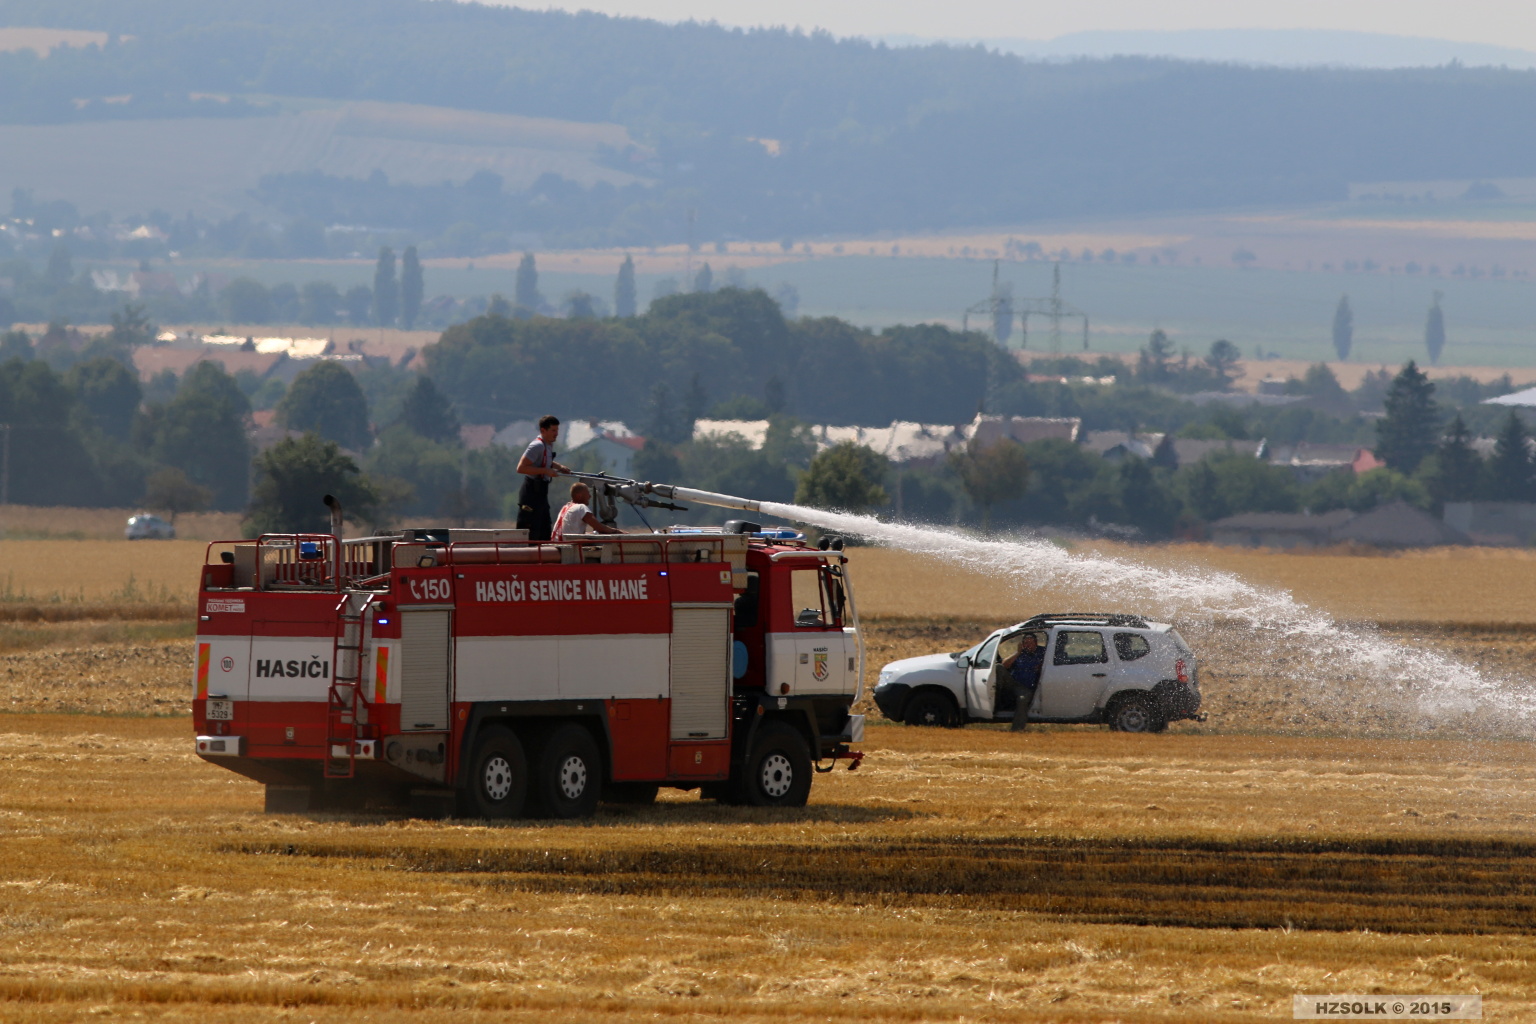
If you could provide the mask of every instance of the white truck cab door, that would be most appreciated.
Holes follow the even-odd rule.
[[[1001,634],[995,634],[982,643],[966,670],[965,701],[964,711],[970,720],[991,720],[994,712],[994,697],[992,681]]]
[[[1103,633],[1093,629],[1060,627],[1054,631],[1042,671],[1039,700],[1040,714],[1049,719],[1084,718],[1092,714],[1107,683],[1110,667],[1108,650]]]
[[[849,636],[842,623],[842,602],[840,593],[835,591],[825,566],[794,569],[790,574],[790,601],[795,614],[793,634],[775,634],[793,661],[793,690],[798,693],[835,694],[853,693],[857,687],[856,638]],[[778,693],[771,687],[774,680],[770,680],[770,693]]]

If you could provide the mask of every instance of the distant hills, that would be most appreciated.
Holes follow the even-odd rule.
[[[1007,37],[937,40],[911,36],[884,36],[884,41],[892,45],[914,46],[946,41],[959,46],[979,44],[1005,52],[1035,59],[1099,58],[1132,56],[1289,67],[1340,67],[1378,69],[1437,67],[1455,62],[1461,65],[1536,69],[1536,52],[1504,46],[1419,37],[1354,31],[1251,29],[1217,29],[1168,31],[1091,31],[1072,33],[1047,40]]]
[[[445,111],[443,131],[415,124],[444,158],[412,165],[394,147],[378,145],[379,167],[392,187],[463,186],[479,170],[494,172],[467,194],[487,196],[487,217],[509,238],[529,229],[556,243],[641,245],[681,240],[777,239],[1343,199],[1351,182],[1536,176],[1536,135],[1519,128],[1536,122],[1536,73],[1456,66],[1394,70],[1300,69],[1222,65],[1139,56],[1052,63],[971,47],[900,47],[778,30],[761,31],[409,0],[0,0],[0,26],[37,26],[108,33],[105,46],[0,53],[0,124],[31,126],[26,148],[0,161],[0,188],[29,187],[46,199],[57,186],[44,156],[53,137],[89,125],[119,124],[108,146],[73,140],[109,182],[119,158],[136,167],[177,160],[177,151],[136,149],[157,124],[189,119],[250,124],[250,131],[208,131],[226,148],[252,138],[251,161],[277,167],[255,140],[291,138],[257,125],[265,119],[353,103],[408,104]],[[256,199],[274,219],[418,211],[413,232],[447,231],[432,217],[479,218],[462,196],[374,193],[365,205],[346,199],[364,180],[368,148],[337,128],[346,157],[282,165],[282,174],[322,172],[326,181],[304,180],[302,197],[278,182]],[[572,122],[572,138],[609,139],[543,176],[499,171],[453,139],[452,110]]]

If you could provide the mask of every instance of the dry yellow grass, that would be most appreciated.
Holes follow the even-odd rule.
[[[1282,553],[1191,544],[1139,547],[1092,542],[1073,546],[1073,552],[1107,555],[1159,567],[1231,573],[1257,585],[1288,589],[1300,600],[1344,620],[1514,624],[1536,622],[1536,552],[1516,549],[1442,548],[1400,553]],[[42,540],[0,540],[0,602],[99,602],[192,601],[205,546],[201,539],[170,542]],[[933,558],[882,548],[851,549],[860,612],[867,616],[1012,621],[1046,610],[1111,610],[1156,612],[1127,605],[1126,600],[1082,588],[1017,589],[1012,583],[965,571]],[[35,515],[33,529],[52,524],[60,532],[99,536],[95,525],[116,521],[118,512],[90,510],[24,510]],[[232,516],[212,516],[188,529],[222,539],[239,533]],[[7,524],[16,507],[0,507],[0,524]]]
[[[1203,678],[1211,722],[1155,736],[1112,734],[1099,728],[923,730],[871,721],[863,769],[820,776],[804,812],[727,808],[669,792],[654,809],[606,808],[584,824],[424,822],[365,815],[262,816],[260,787],[189,755],[188,640],[152,640],[134,631],[186,627],[161,623],[73,621],[0,624],[0,708],[34,713],[0,715],[0,1019],[38,1022],[140,1016],[163,1021],[575,1021],[644,1019],[762,1021],[1235,1021],[1284,1017],[1295,992],[1483,992],[1489,1019],[1536,1022],[1536,767],[1529,743],[1370,738],[1379,721],[1331,720],[1320,738],[1317,720],[1293,721],[1300,705],[1288,666],[1244,664],[1240,653],[1209,655]],[[861,549],[853,554],[872,661],[965,646],[997,623],[1042,609],[1062,595],[1018,595],[895,552]],[[1381,566],[1380,584],[1441,594],[1436,602],[1395,594],[1387,608],[1431,608],[1449,622],[1490,621],[1513,592],[1474,579],[1529,561],[1448,557],[1332,558],[1178,548],[1161,554],[1295,577],[1317,601],[1359,602],[1360,574]],[[1518,628],[1440,626],[1427,641],[1501,669],[1525,664],[1536,640]],[[0,549],[7,562],[57,563],[47,542]],[[1232,651],[1220,623],[1189,631],[1198,650]]]
[[[192,540],[158,541],[92,540],[4,540],[0,542],[0,609],[6,604],[82,604],[101,603],[135,605],[178,603],[190,606],[194,600],[207,544]]]
[[[116,630],[116,643],[82,642],[100,639],[94,636],[74,636],[75,643],[59,642],[22,645],[7,643],[14,639],[0,630],[0,712],[35,712],[132,715],[190,715],[192,648],[189,640],[167,640],[148,629],[145,636],[125,636]]]
[[[1255,585],[1288,589],[1301,601],[1346,621],[1536,624],[1536,551],[1482,548],[1445,548],[1395,554],[1287,553],[1190,544],[1148,547],[1096,543],[1073,546],[1075,552],[1110,555],[1157,567],[1232,573]],[[959,572],[941,560],[883,548],[860,548],[850,551],[860,614],[916,618],[949,617],[995,621],[998,625],[1044,611],[1119,611],[1157,614],[1157,608],[1138,607],[1134,600],[1085,588],[1046,587],[1022,592],[1010,583],[977,574]]]
[[[264,818],[258,787],[189,756],[186,722],[9,715],[0,719],[0,1015],[11,1021],[147,1015],[157,1020],[746,1020],[1250,1020],[1284,1016],[1293,992],[1483,992],[1492,1019],[1536,1020],[1531,917],[1536,778],[1526,745],[1248,738],[872,728],[865,768],[821,777],[805,812],[722,809],[681,794],[647,810],[605,809],[592,823],[495,826],[327,816]]]
[[[95,540],[122,540],[127,518],[143,509],[103,509],[42,507],[11,505],[0,505],[0,538],[22,539]],[[182,515],[177,518],[176,527],[180,539],[205,541],[225,539],[241,536],[241,514],[210,512]]]

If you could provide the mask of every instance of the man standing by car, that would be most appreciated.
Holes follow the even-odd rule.
[[[1011,731],[1023,731],[1027,725],[1028,713],[1041,677],[1044,655],[1034,633],[1026,633],[1020,640],[1016,653],[1003,661],[1002,668],[1015,688],[1016,698],[1014,717],[1011,726]]]
[[[558,437],[560,421],[555,415],[545,415],[538,420],[539,436],[531,442],[519,460],[517,472],[525,477],[519,493],[519,508],[516,526],[529,531],[529,539],[533,541],[547,541],[551,538],[552,526],[549,505],[549,484],[552,479],[568,471],[567,467],[555,461],[554,444]]]

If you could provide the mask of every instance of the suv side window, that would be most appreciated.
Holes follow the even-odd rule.
[[[1132,633],[1115,633],[1114,642],[1117,654],[1120,660],[1126,662],[1136,660],[1150,653],[1150,645],[1143,635]]]
[[[1108,662],[1108,655],[1104,643],[1102,634],[1095,631],[1073,631],[1063,630],[1057,634],[1053,664],[1059,665],[1095,664]]]

